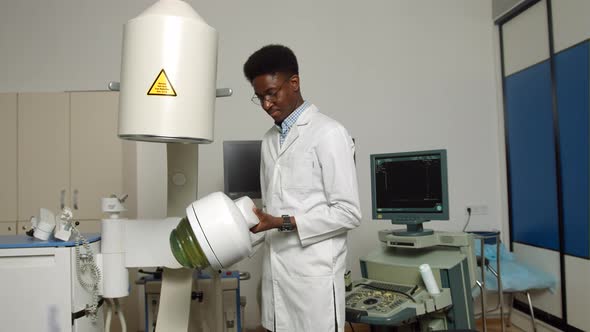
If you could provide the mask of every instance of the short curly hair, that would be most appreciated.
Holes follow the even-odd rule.
[[[291,49],[285,46],[276,44],[272,44],[263,47],[251,55],[245,63],[243,69],[246,77],[250,83],[257,77],[261,75],[274,74],[281,72],[290,75],[299,75],[297,59],[295,55]]]

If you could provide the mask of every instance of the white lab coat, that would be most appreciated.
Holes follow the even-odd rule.
[[[300,116],[291,129],[284,143],[280,146],[278,129],[274,126],[265,135],[262,142],[261,179],[262,200],[266,212],[274,216],[289,215],[296,217],[297,232],[283,233],[275,229],[266,232],[262,268],[262,326],[272,331],[306,332],[310,331],[331,332],[336,330],[335,323],[338,327],[337,331],[344,331],[345,317],[344,280],[347,250],[347,231],[359,226],[361,218],[355,165],[353,159],[354,143],[345,128],[334,120],[320,113],[315,105],[310,105]]]

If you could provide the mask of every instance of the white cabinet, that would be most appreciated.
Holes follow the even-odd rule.
[[[0,222],[0,235],[16,235],[17,233],[17,222]]]
[[[25,235],[27,231],[29,231],[32,227],[30,220],[26,220],[28,221],[19,221],[15,224],[17,224],[16,233],[18,235]]]
[[[77,223],[76,227],[80,233],[101,233],[101,220],[82,220],[75,222]]]
[[[0,96],[0,152],[1,156],[0,161],[0,221],[17,221],[17,95],[14,93],[2,93]],[[3,224],[2,230],[0,230],[0,234],[4,234],[6,230]]]
[[[83,317],[72,319],[73,314],[84,310],[86,306],[92,303],[92,294],[84,290],[80,284],[76,266],[76,253],[72,243],[56,242],[44,247],[41,241],[30,242],[24,237],[22,241],[17,243],[13,241],[0,243],[0,274],[2,278],[0,285],[0,293],[2,297],[0,304],[0,319],[2,331],[51,331],[74,332],[97,332],[104,331],[104,321],[103,306],[99,307],[97,321],[93,322],[89,317]],[[100,242],[90,238],[90,249],[95,253],[100,252]],[[88,282],[91,278],[84,272],[84,279]]]
[[[45,207],[57,214],[63,205],[73,208],[74,220],[99,220],[102,216],[100,199],[111,194],[121,194],[123,190],[123,143],[117,136],[118,92],[68,92],[66,93],[18,93],[18,216],[17,221],[28,221],[31,216],[38,215],[39,208]]]
[[[18,93],[18,220],[25,221],[38,214],[39,208],[44,207],[56,212],[60,209],[60,195],[64,194],[64,201],[69,201],[69,143],[70,139],[69,110],[69,97],[67,93]]]
[[[123,162],[122,140],[117,137],[118,123],[118,93],[112,92],[76,92],[70,94],[71,130],[71,185],[72,205],[76,219],[98,219],[102,217],[100,198],[115,194],[120,195],[123,190],[122,182]]]

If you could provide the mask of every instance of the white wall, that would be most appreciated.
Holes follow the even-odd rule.
[[[218,73],[218,86],[234,88],[234,96],[217,100],[215,143],[200,147],[199,166],[199,196],[224,188],[221,149],[223,139],[259,139],[272,122],[260,109],[249,101],[253,91],[242,74],[242,64],[252,52],[268,43],[283,43],[293,48],[299,58],[303,95],[323,112],[343,122],[357,142],[357,161],[363,222],[360,228],[350,233],[350,262],[354,278],[360,277],[358,259],[377,246],[377,230],[393,227],[385,222],[371,221],[369,154],[377,153],[442,148],[448,149],[451,222],[430,222],[427,227],[448,230],[460,230],[466,218],[465,205],[488,205],[488,215],[472,216],[471,229],[500,228],[505,214],[502,203],[500,167],[505,167],[499,153],[497,88],[495,75],[491,3],[487,1],[374,0],[370,2],[325,0],[281,1],[252,0],[248,1],[188,1],[220,33]],[[5,0],[0,6],[0,73],[0,91],[47,91],[104,89],[107,82],[119,78],[122,25],[152,3],[148,0],[123,1],[55,0],[51,1]],[[242,284],[248,298],[247,327],[259,323],[254,291],[259,277],[260,256],[238,266],[253,273],[253,279]]]

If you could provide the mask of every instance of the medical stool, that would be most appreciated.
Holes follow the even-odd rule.
[[[530,291],[535,290],[551,289],[555,287],[556,281],[554,277],[543,271],[538,270],[525,264],[518,262],[512,253],[508,252],[500,242],[493,244],[484,244],[478,243],[476,246],[476,256],[481,256],[480,252],[484,252],[482,271],[488,271],[483,279],[487,290],[498,291],[499,295],[499,304],[501,309],[503,301],[500,294],[506,293],[510,294],[510,305],[508,313],[508,319],[509,323],[513,308],[514,294],[521,293],[526,295],[530,311],[530,318],[533,331],[537,331]],[[502,326],[502,331],[504,331],[504,317],[503,310],[501,310]],[[502,270],[494,269],[494,264],[497,267],[502,266]],[[486,312],[496,310],[497,307],[491,310],[482,310]]]
[[[479,288],[474,290],[473,297],[477,297],[476,291],[479,291],[481,303],[482,312],[481,312],[483,332],[487,332],[487,313],[500,309],[501,325],[501,332],[505,331],[504,311],[503,300],[503,291],[502,286],[501,275],[495,271],[500,271],[500,261],[496,260],[496,269],[494,269],[490,266],[488,257],[482,257],[481,253],[485,252],[485,246],[488,245],[493,246],[496,252],[496,257],[500,255],[500,233],[497,231],[472,231],[475,241],[475,249],[477,265],[480,270],[480,280],[476,280],[476,283]],[[496,307],[490,310],[487,309],[487,289],[498,291],[498,301]],[[485,274],[486,269],[493,271],[498,287],[495,289],[491,289],[487,286],[486,279],[481,277]]]

